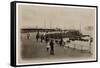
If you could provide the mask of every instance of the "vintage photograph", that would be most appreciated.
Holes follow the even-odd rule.
[[[72,62],[91,61],[96,61],[96,7],[76,6],[70,5],[66,6],[62,5],[44,4],[20,3],[16,3],[16,64],[19,65],[39,64],[57,63],[68,62]]]

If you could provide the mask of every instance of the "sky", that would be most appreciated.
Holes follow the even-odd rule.
[[[45,5],[41,5],[37,4],[39,5],[25,4],[19,4],[18,7],[18,23],[21,29],[22,28],[37,28],[35,27],[40,28],[54,28],[69,29],[75,29],[84,30],[88,30],[88,26],[89,27],[95,28],[96,16],[95,18],[96,14],[96,9],[92,7],[80,7],[74,6],[76,7],[72,6],[58,6],[50,5],[52,6]]]

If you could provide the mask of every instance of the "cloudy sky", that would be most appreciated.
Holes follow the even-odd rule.
[[[19,4],[18,7],[18,21],[21,29],[22,28],[32,28],[36,27],[41,28],[54,28],[58,27],[59,28],[74,29],[81,29],[79,28],[83,29],[88,28],[86,27],[91,26],[93,27],[95,24],[95,15],[96,9],[92,7],[84,7],[86,8],[79,7],[65,6],[67,7],[63,6],[65,7],[56,6],[56,7],[52,5],[53,6],[39,5],[33,5],[23,4]]]

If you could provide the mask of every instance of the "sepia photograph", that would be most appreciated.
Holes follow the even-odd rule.
[[[22,3],[16,3],[16,64],[19,65],[29,65],[34,64],[32,65],[39,64],[43,64],[62,63],[78,62],[91,61],[96,61],[97,59],[97,45],[96,40],[97,42],[96,34],[97,36],[96,25],[97,21],[96,17],[97,7],[95,6],[91,6],[67,5],[54,4],[36,3],[24,3],[20,2]]]

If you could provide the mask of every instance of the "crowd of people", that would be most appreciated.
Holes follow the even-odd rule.
[[[36,38],[37,42],[38,42],[40,38],[42,44],[43,40],[46,44],[46,48],[47,52],[50,52],[50,55],[54,55],[54,45],[57,44],[61,46],[65,46],[63,45],[65,44],[62,37],[59,41],[54,39],[47,36],[46,33],[48,33],[48,32],[41,34],[38,32],[37,31]]]
[[[54,45],[56,44],[60,46],[64,46],[67,42],[69,45],[70,41],[71,40],[67,40],[65,43],[65,40],[63,40],[62,36],[59,40],[57,39],[52,38],[48,37],[49,36],[45,34],[49,32],[42,33],[42,34],[39,32],[37,32],[36,35],[36,40],[37,42],[41,41],[39,42],[44,43],[44,41],[46,45],[46,49],[48,53],[49,51],[50,55],[54,55]],[[30,34],[28,32],[27,37],[28,40],[30,38]],[[91,42],[92,42],[90,38],[90,44],[91,46]]]

